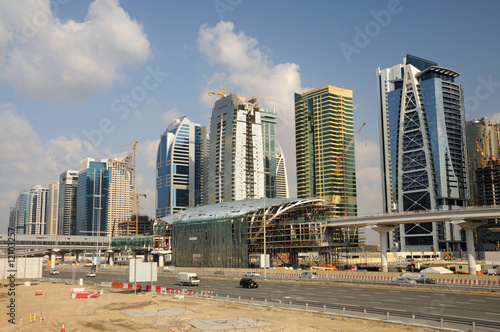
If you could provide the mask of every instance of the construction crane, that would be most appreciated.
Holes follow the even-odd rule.
[[[346,153],[350,148],[353,144],[355,140],[363,128],[366,124],[367,123],[363,123],[363,124],[355,134],[353,138],[350,141],[342,153],[338,158],[337,156],[337,163],[335,171],[335,175],[338,175],[340,171],[340,164],[342,159]]]
[[[222,93],[214,92],[208,92],[209,97],[211,95],[220,95],[221,97],[221,99],[227,96],[226,95],[225,92],[224,94],[225,88],[222,88]]]
[[[142,196],[146,198],[146,194],[142,194],[137,192],[136,190],[130,191],[124,191],[115,189],[105,188],[103,189],[106,190],[119,193],[121,193],[130,194],[135,196],[135,203],[134,210],[133,214],[135,214],[136,228],[136,235],[138,235],[138,218],[139,196]]]
[[[237,96],[250,99],[246,102],[253,103],[255,103],[258,98],[260,100],[275,101],[274,99],[259,97],[249,96],[239,95],[235,95]],[[227,96],[225,93],[225,88],[222,88],[222,93],[216,92],[208,92],[208,95],[220,95],[221,97],[221,99]]]
[[[481,162],[482,168],[486,167],[486,165],[485,152],[491,137],[493,131],[493,127],[495,127],[497,123],[495,122],[494,122],[491,129],[490,128],[489,133],[483,147],[480,146],[478,141],[476,141],[477,148],[476,152],[480,152],[481,154]]]
[[[144,194],[139,194],[136,188],[135,182],[136,174],[136,145],[140,142],[134,139],[133,142],[121,146],[119,147],[124,147],[129,145],[133,145],[133,165],[132,172],[133,170],[132,177],[133,181],[132,186],[132,190],[131,194],[135,196],[135,199],[134,212],[136,216],[136,235],[138,235],[138,220],[139,200],[139,196],[143,196],[146,197],[146,195]]]
[[[237,96],[245,98],[249,98],[250,99],[246,102],[252,103],[252,104],[256,102],[257,99],[261,100],[274,101],[275,101],[274,99],[259,97],[252,97],[254,96],[250,97],[250,96],[237,95]]]

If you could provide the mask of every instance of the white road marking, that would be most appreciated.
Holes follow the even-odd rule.
[[[356,297],[350,296],[344,296],[344,298],[350,298],[354,299]]]
[[[375,304],[382,304],[382,302],[370,302],[368,303]]]
[[[485,312],[485,314],[496,315],[500,315],[500,313],[495,313]]]
[[[380,309],[390,311],[394,311],[407,312],[407,310],[393,309],[378,307],[373,307],[376,309]]]
[[[486,300],[482,299],[478,300],[480,299],[470,299],[470,301],[480,302],[484,302]]]
[[[385,300],[388,302],[399,302],[399,300],[389,299]]]
[[[417,297],[428,298],[431,296],[420,295],[417,295]]]
[[[373,293],[375,294],[382,295],[386,294],[387,293],[375,292]]]
[[[472,303],[468,302],[455,302],[458,304],[465,304],[469,305]]]

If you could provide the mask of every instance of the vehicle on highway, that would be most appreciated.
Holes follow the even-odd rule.
[[[181,272],[179,273],[178,274],[178,282],[182,285],[194,286],[198,286],[200,282],[200,278],[198,277],[196,273],[185,272]]]
[[[58,270],[54,269],[53,268],[50,272],[50,275],[59,275],[60,274]]]
[[[416,279],[416,283],[421,284],[436,284],[435,280],[430,278],[418,278],[420,279]]]
[[[258,288],[258,283],[252,279],[250,278],[242,278],[240,281],[240,287],[245,288],[243,287],[250,288]]]
[[[224,271],[215,271],[214,274],[217,275],[224,275]]]
[[[304,272],[299,275],[299,278],[312,279],[317,279],[318,277],[317,273],[315,272]]]
[[[89,277],[96,277],[96,273],[92,271],[90,271],[86,273],[86,276]]]
[[[395,280],[392,281],[395,283],[406,283],[404,284],[409,283],[414,284],[417,282],[413,279],[405,278],[399,278]]]
[[[247,272],[246,274],[245,272],[245,277],[259,277],[260,275],[260,273],[256,272]]]

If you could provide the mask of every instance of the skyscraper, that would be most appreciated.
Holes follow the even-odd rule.
[[[19,195],[15,205],[12,209],[11,214],[11,219],[10,223],[15,229],[16,234],[28,234],[26,230],[26,225],[28,224],[29,204],[30,198],[29,200],[30,192],[27,190],[23,190]]]
[[[328,85],[302,94],[295,93],[295,126],[297,181],[297,197],[302,198],[320,198],[335,206],[337,216],[357,216],[357,204],[354,144],[347,150],[337,166],[337,160],[344,152],[354,138],[353,119],[353,91]]]
[[[86,158],[80,162],[80,166],[78,175],[77,194],[77,225],[76,229],[77,235],[104,236],[107,230],[108,219],[108,204],[109,190],[104,190],[109,187],[109,182],[111,178],[107,160],[96,160],[92,158]]]
[[[106,189],[108,193],[108,201],[107,232],[107,236],[112,236],[112,232],[116,229],[119,222],[127,221],[131,220],[131,216],[134,208],[134,202],[132,176],[132,155],[130,153],[121,158],[113,159],[108,159],[108,169],[110,172],[110,176],[109,187]],[[100,234],[103,236],[106,234]]]
[[[276,141],[276,198],[289,198],[289,192],[287,175],[286,170],[286,164],[284,155],[280,145]]]
[[[465,128],[462,86],[454,81],[460,75],[452,70],[439,66],[434,62],[408,55],[403,63],[383,70],[377,68],[382,171],[382,182],[384,212],[397,212],[440,209],[452,210],[466,205],[469,194],[467,183],[468,176],[466,167]],[[413,250],[418,251],[424,250],[461,249],[464,241],[460,228],[450,223],[402,224],[391,239],[390,246],[405,251]]]
[[[76,217],[77,205],[76,201],[77,197],[78,171],[69,170],[64,172],[60,175],[59,188],[59,197],[58,234],[63,235],[83,235],[81,234],[77,234],[76,225]]]
[[[59,189],[60,183],[56,182],[49,185],[48,191],[47,210],[47,235],[58,235],[58,225],[59,203]]]
[[[27,222],[25,226],[26,234],[42,235],[45,234],[46,230],[47,223],[46,216],[47,200],[48,196],[48,188],[43,187],[40,185],[35,185],[30,188],[29,192],[28,203]]]
[[[173,121],[161,136],[157,156],[156,195],[156,218],[160,218],[173,213],[179,212],[189,207],[206,204],[207,196],[207,174],[208,140],[206,127],[202,127],[198,124],[191,122],[186,116]]]
[[[264,160],[264,142],[263,135],[270,139],[271,127],[269,125],[269,135],[264,135],[262,129],[262,114],[259,106],[255,99],[246,101],[244,97],[236,95],[229,95],[217,100],[214,105],[211,118],[210,137],[209,178],[209,204],[227,201],[255,199],[265,197],[265,175],[270,175],[265,173]],[[275,121],[270,117],[267,123]],[[271,156],[268,152],[265,157]]]

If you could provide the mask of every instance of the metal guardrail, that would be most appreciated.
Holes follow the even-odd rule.
[[[490,332],[499,331],[499,326],[497,321],[481,319],[470,319],[444,315],[437,315],[432,313],[422,314],[411,314],[399,312],[394,310],[371,309],[362,308],[355,306],[341,305],[331,304],[320,307],[316,305],[311,305],[305,301],[295,302],[289,301],[285,303],[280,300],[255,300],[254,298],[244,299],[239,296],[238,298],[224,297],[219,297],[217,293],[212,297],[208,298],[200,296],[196,293],[195,297],[210,300],[215,300],[236,303],[277,308],[282,309],[304,311],[318,313],[332,316],[332,320],[338,317],[342,317],[371,320],[389,323],[399,324],[437,329],[441,329],[449,331],[457,331]]]

